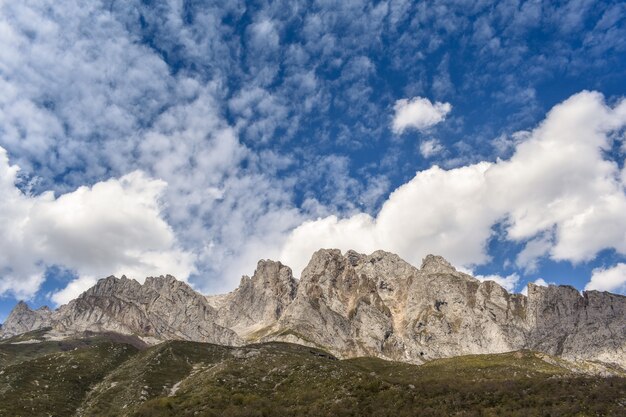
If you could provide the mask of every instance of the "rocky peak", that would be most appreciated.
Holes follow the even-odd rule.
[[[338,249],[322,249],[314,253],[309,263],[303,271],[300,280],[297,295],[277,324],[275,333],[279,340],[332,347],[333,352],[343,356],[379,355],[386,336],[390,335],[392,327],[391,313],[377,292],[375,280],[363,273],[358,273],[356,269],[368,257],[349,250],[344,257]],[[283,339],[280,335],[286,335]]]
[[[4,338],[14,336],[23,333],[41,328],[50,326],[52,313],[46,306],[33,311],[24,301],[19,301],[7,318],[0,330],[0,338]]]
[[[92,287],[83,293],[80,297],[99,297],[117,295],[127,294],[131,296],[140,290],[141,286],[137,281],[129,279],[124,275],[120,278],[111,275],[111,276],[101,279]]]
[[[216,311],[203,296],[192,289],[188,284],[177,280],[171,275],[146,278],[143,285],[136,281],[123,276],[119,278],[112,276],[99,280],[96,285],[68,304],[59,309],[54,324],[55,329],[62,331],[110,331],[126,334],[133,334],[147,337],[153,340],[184,339],[223,344],[237,344],[241,341],[232,330],[223,328],[215,323]]]
[[[30,308],[27,303],[22,300],[20,300],[13,309],[11,313],[9,314],[18,314],[32,311]]]
[[[420,271],[431,274],[442,273],[452,273],[457,272],[455,268],[445,259],[441,256],[429,254],[423,259]]]
[[[314,253],[299,282],[293,277],[291,269],[278,261],[260,260],[252,277],[242,277],[239,287],[229,294],[205,297],[170,275],[147,278],[143,286],[133,279],[110,277],[103,279],[76,299],[53,312],[45,308],[33,311],[23,302],[17,304],[0,333],[4,337],[48,326],[64,331],[110,331],[151,337],[155,340],[184,339],[230,345],[253,341],[277,340],[321,346],[342,357],[370,355],[418,363],[430,359],[467,354],[494,353],[523,349],[532,349],[569,359],[595,360],[616,363],[626,369],[626,297],[599,291],[581,292],[570,286],[528,286],[528,296],[510,294],[495,282],[482,282],[457,270],[441,256],[427,255],[419,270],[394,254],[382,251],[366,255],[351,250],[344,253],[336,249],[321,249]]]
[[[323,284],[332,283],[336,277],[340,275],[344,268],[349,264],[346,259],[342,255],[340,249],[320,249],[313,254],[311,259],[303,271],[300,278],[300,286],[312,284]]]
[[[357,251],[352,250],[348,250],[344,256],[350,264],[354,267],[358,265],[361,261],[367,257],[366,255],[355,252]]]
[[[290,268],[279,262],[268,260],[260,260],[252,277],[242,276],[239,287],[221,299],[217,322],[221,325],[231,328],[242,337],[248,337],[251,333],[258,332],[274,323],[279,319],[286,308],[293,300],[296,295],[298,285]]]

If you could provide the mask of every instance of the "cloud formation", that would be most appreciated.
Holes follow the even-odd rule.
[[[556,181],[549,165],[518,157],[521,166],[513,169],[511,155],[531,137],[530,132],[511,133],[537,124],[547,106],[571,88],[542,95],[540,87],[559,75],[563,85],[577,86],[586,78],[609,95],[619,93],[625,47],[624,7],[607,3],[573,10],[570,5],[504,2],[467,4],[436,0],[430,2],[380,1],[315,2],[305,6],[287,0],[251,5],[243,1],[194,2],[129,0],[124,2],[26,0],[0,3],[0,145],[7,150],[12,164],[21,166],[24,182],[6,188],[23,190],[18,200],[39,201],[49,190],[62,197],[103,183],[116,182],[139,169],[147,182],[159,179],[168,184],[159,191],[159,215],[175,236],[175,247],[195,260],[191,282],[204,291],[230,291],[241,273],[251,273],[258,258],[277,257],[285,251],[285,242],[309,227],[325,246],[358,246],[343,230],[352,227],[364,247],[399,248],[419,263],[419,251],[455,253],[478,244],[458,259],[472,265],[489,259],[484,242],[493,238],[492,225],[503,223],[508,238],[526,246],[514,264],[531,272],[541,258],[586,259],[590,245],[612,247],[621,225],[612,223],[621,198],[605,199],[618,193],[600,191],[608,171],[584,171],[584,175],[600,175],[578,191]],[[404,113],[396,129],[436,130],[438,139],[406,144],[390,135],[390,111],[396,103]],[[21,270],[24,294],[40,285],[40,270],[19,265],[23,258],[16,256],[7,270]],[[606,234],[582,235],[582,254],[572,257],[578,243],[573,235],[606,226],[601,219],[616,227]],[[92,277],[83,265],[80,280],[55,296],[58,301],[81,289]],[[535,219],[523,219],[549,203],[548,227]],[[485,194],[497,192],[520,205],[519,212]],[[580,160],[575,152],[568,156],[572,166],[594,167],[594,161]],[[549,183],[571,209],[571,213],[550,197]],[[457,170],[428,168],[428,157]],[[78,264],[61,253],[59,261],[47,257],[45,262]],[[523,170],[524,164],[546,178],[546,184]],[[440,123],[449,114],[448,103],[454,103],[455,117]],[[567,154],[570,145],[561,140],[555,147]],[[519,186],[536,206],[513,192]],[[540,33],[542,41],[529,46],[527,39]],[[405,222],[407,228],[394,225],[393,215]],[[505,179],[503,191],[490,183]],[[506,161],[495,163],[494,148]],[[72,204],[92,204],[75,196]],[[592,218],[601,223],[581,229]],[[579,185],[583,180],[575,175],[569,180]],[[626,169],[622,168],[621,183],[626,182]],[[40,221],[45,236],[49,223]],[[459,213],[467,202],[469,213]],[[85,249],[94,243],[84,238]]]
[[[593,290],[614,292],[626,295],[626,263],[619,263],[614,266],[607,268],[598,268],[593,270],[592,276],[590,282],[585,286],[585,290]]]
[[[16,297],[30,297],[38,290],[47,267],[61,265],[77,274],[80,280],[114,274],[124,274],[141,280],[147,276],[169,271],[185,281],[194,270],[194,257],[180,249],[173,231],[162,217],[160,197],[166,185],[163,181],[149,178],[139,170],[120,177],[97,183],[91,187],[84,186],[55,198],[54,192],[46,192],[36,196],[27,195],[16,187],[19,167],[10,164],[5,150],[0,147],[0,194],[4,197],[0,202],[0,226],[6,238],[0,241],[0,269],[2,276],[0,283],[0,294],[10,293]],[[67,299],[60,296],[54,300],[63,301]],[[69,287],[76,288],[76,282]]]
[[[426,98],[420,97],[415,97],[411,99],[401,99],[396,101],[394,105],[394,114],[392,122],[392,129],[394,133],[400,134],[409,129],[425,130],[445,120],[446,116],[453,108],[450,103],[437,102],[433,103]]]
[[[436,166],[417,173],[414,178],[394,191],[383,205],[376,217],[362,212],[346,218],[333,216],[306,222],[294,230],[283,247],[281,259],[299,272],[315,248],[330,246],[369,252],[381,247],[399,254],[416,265],[428,253],[442,254],[456,264],[468,267],[485,263],[490,258],[485,246],[493,235],[492,226],[504,223],[506,239],[528,245],[519,262],[529,266],[538,257],[545,254],[555,260],[567,260],[575,263],[592,259],[600,250],[609,248],[626,255],[626,198],[622,173],[618,165],[604,157],[604,152],[611,147],[615,132],[626,127],[626,99],[611,107],[606,104],[602,95],[596,92],[582,92],[571,97],[553,108],[546,117],[516,148],[511,159],[479,163],[448,170]]]

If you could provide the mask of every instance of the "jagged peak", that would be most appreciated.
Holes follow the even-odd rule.
[[[32,310],[25,301],[21,300],[15,305],[11,313],[16,312],[23,312],[32,311]]]
[[[149,284],[147,285],[159,284],[161,285],[167,283],[175,283],[182,282],[172,275],[168,274],[164,275],[156,276],[157,277],[153,276],[146,277],[145,282],[144,280],[144,285]]]
[[[267,259],[263,259],[258,261],[256,269],[251,277],[245,275],[241,277],[239,286],[235,291],[250,286],[262,288],[266,287],[270,288],[286,286],[293,286],[297,285],[295,278],[293,276],[291,268],[283,264],[279,261],[275,261]]]
[[[311,260],[316,259],[314,258],[324,257],[341,258],[342,254],[340,249],[332,248],[321,248],[313,253]]]
[[[261,274],[265,271],[275,269],[279,271],[283,270],[288,270],[289,274],[291,274],[291,268],[283,264],[279,261],[276,261],[268,259],[262,259],[258,261],[256,269],[253,275],[253,278]]]
[[[552,285],[554,284],[546,285],[540,285],[530,282],[527,284],[528,290],[528,294],[535,293],[564,293],[575,294],[582,297],[581,291],[570,285]]]
[[[446,259],[441,256],[437,255],[429,254],[423,260],[420,269],[424,272],[431,273],[435,273],[456,272],[456,270]]]
[[[351,249],[346,252],[344,256],[346,259],[353,267],[357,265],[364,259],[367,257],[365,254],[361,254]]]
[[[239,287],[242,287],[246,285],[250,282],[251,282],[251,277],[247,275],[242,275],[242,278],[241,276]]]

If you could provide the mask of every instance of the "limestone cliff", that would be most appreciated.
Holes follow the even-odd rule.
[[[171,276],[146,279],[143,285],[133,280],[111,277],[102,280],[75,300],[53,312],[47,309],[31,310],[23,303],[18,304],[0,331],[0,337],[6,337],[44,327],[66,332],[109,331],[150,337],[155,340],[182,339],[233,345],[257,341],[282,340],[321,347],[340,357],[373,356],[417,363],[430,359],[466,354],[494,353],[526,349],[531,349],[573,360],[593,360],[617,364],[626,369],[626,296],[588,290],[581,295],[574,287],[528,285],[528,296],[510,293],[493,281],[482,282],[458,271],[442,257],[428,255],[418,269],[392,253],[377,251],[370,255],[326,249],[317,251],[297,281],[288,267],[278,262],[262,260],[251,278],[244,275],[238,288],[229,294],[205,297]]]

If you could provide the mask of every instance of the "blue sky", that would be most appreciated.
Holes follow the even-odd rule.
[[[626,293],[626,172],[624,168],[626,113],[626,6],[621,2],[461,1],[362,1],[272,2],[26,0],[0,4],[0,228],[0,321],[19,298],[36,305],[64,303],[104,276],[126,274],[141,280],[146,276],[172,273],[207,294],[233,289],[242,274],[252,274],[259,258],[281,259],[299,274],[314,249],[323,247],[353,248],[363,252],[386,249],[417,265],[425,254],[435,252],[482,279],[496,279],[512,291],[522,291],[527,282],[567,284],[587,288]]]

